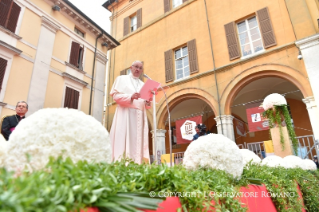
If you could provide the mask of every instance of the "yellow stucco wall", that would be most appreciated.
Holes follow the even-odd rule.
[[[85,87],[84,86],[82,93],[81,111],[82,111],[87,114],[89,113],[89,109],[90,93],[90,89],[89,89]],[[93,92],[92,100],[93,102],[93,98],[94,94]],[[92,105],[93,107],[93,104]]]
[[[295,33],[298,39],[314,33],[313,21],[307,8],[306,0],[294,7],[294,10],[288,12],[285,1],[239,0],[234,4],[232,0],[216,1],[207,1],[207,9],[209,16],[212,43],[217,74],[219,93],[221,97],[221,114],[231,114],[226,107],[228,98],[236,84],[251,74],[255,74],[261,76],[265,73],[272,74],[271,70],[282,78],[291,76],[292,83],[299,83],[304,96],[311,96],[312,92],[305,67],[304,61],[296,59],[299,51],[294,44],[296,40]],[[110,89],[114,80],[122,70],[130,66],[133,60],[140,60],[144,62],[144,72],[152,78],[165,85],[165,64],[164,51],[177,48],[196,38],[196,45],[199,69],[199,73],[192,74],[189,78],[178,82],[169,82],[170,89],[168,90],[169,102],[172,102],[181,95],[190,95],[197,94],[203,96],[212,106],[213,110],[218,112],[217,95],[214,73],[212,71],[214,66],[211,51],[209,34],[206,19],[206,14],[204,1],[196,0],[190,0],[179,8],[170,13],[163,16],[164,11],[163,6],[158,6],[156,12],[152,11],[153,1],[145,0],[131,8],[114,19],[112,29],[117,29],[114,34],[121,44],[116,50],[111,52],[110,65]],[[256,11],[268,7],[277,45],[266,49],[262,53],[253,55],[247,58],[241,58],[230,61],[228,51],[224,25],[233,21],[237,23],[251,16],[256,16]],[[143,6],[143,13],[142,28],[123,38],[123,19]],[[163,100],[157,107],[157,119],[162,119],[166,109]],[[110,128],[116,105],[108,107],[108,116],[106,125]],[[164,17],[156,21],[152,20],[146,21],[146,17],[153,19],[152,15],[144,15],[153,12]],[[290,19],[298,16],[303,16],[295,22]],[[144,25],[154,22],[149,27]],[[113,101],[110,96],[108,103]],[[298,32],[293,31],[297,28]],[[144,7],[145,3],[149,5]]]
[[[38,15],[34,13],[27,8],[26,8],[24,13],[19,34],[23,39],[24,40],[37,47],[40,34],[42,20],[41,19]]]
[[[23,43],[19,41],[18,40],[16,47],[17,48],[21,50],[22,51],[22,55],[23,54],[30,58],[34,60],[36,55],[36,49],[29,47],[31,46],[26,45]]]
[[[59,30],[56,34],[55,37],[55,44],[54,46],[52,55],[57,58],[63,61],[68,61],[70,50],[71,44],[70,37],[63,32]]]
[[[34,64],[26,60],[21,57],[15,56],[13,59],[9,78],[7,84],[5,96],[3,101],[8,104],[13,105],[15,105],[17,101],[23,100],[27,100],[28,96],[29,86],[32,74],[33,65]]]
[[[49,74],[47,87],[46,92],[46,96],[44,104],[44,108],[58,108],[62,107],[63,96],[64,88],[64,79],[60,76],[54,73],[50,72]]]

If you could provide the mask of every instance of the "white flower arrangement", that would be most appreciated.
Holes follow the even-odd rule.
[[[75,162],[82,160],[111,163],[111,147],[108,132],[96,119],[77,110],[64,108],[42,109],[21,121],[11,135],[8,142],[7,155],[5,163],[6,168],[10,170],[21,170],[26,166],[33,170],[43,169],[49,160],[49,156],[57,157],[61,155],[65,158],[70,157]],[[31,155],[31,162],[27,160],[26,154]]]
[[[283,160],[288,164],[292,167],[290,168],[303,168],[303,161],[300,157],[292,155],[289,155],[283,158]]]
[[[313,163],[315,162],[309,159],[303,159],[302,162],[302,169],[307,170],[317,170],[317,167],[315,163]]]
[[[241,149],[239,150],[243,158],[243,163],[245,167],[251,160],[252,162],[252,164],[259,164],[261,161],[260,157],[258,156],[253,152],[247,149]]]
[[[230,174],[234,177],[240,177],[243,171],[243,159],[238,147],[235,143],[228,138],[223,135],[219,134],[210,134],[208,135],[202,136],[197,139],[190,144],[184,154],[183,164],[187,169],[191,170],[195,170],[201,167],[205,168],[209,168],[223,170]]]
[[[272,108],[276,105],[287,105],[287,101],[286,101],[285,97],[280,94],[276,93],[275,93],[268,95],[264,100],[262,106],[263,104],[263,107],[265,111]]]
[[[7,154],[6,155],[7,149],[7,145],[8,143],[2,135],[1,133],[0,135],[0,167],[3,167],[4,166],[4,162]]]
[[[283,160],[284,159],[280,157],[275,155],[271,155],[273,156],[268,156],[262,160],[261,165],[267,166],[270,167],[278,167],[291,168],[291,166]]]

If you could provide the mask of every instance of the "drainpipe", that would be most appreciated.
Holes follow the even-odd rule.
[[[95,49],[93,63],[92,77],[91,82],[90,100],[89,105],[89,115],[91,115],[91,109],[92,101],[93,85],[94,78],[95,64],[96,57],[97,47],[97,42],[99,38],[103,36],[104,32],[102,30],[102,32],[96,39],[95,45]]]
[[[215,79],[215,83],[217,92],[217,98],[219,110],[219,117],[221,125],[222,134],[224,134],[223,130],[223,126],[221,116],[221,112],[220,99],[218,86],[217,79],[215,63],[213,51],[212,41],[211,37],[211,33],[209,23],[207,8],[206,0],[204,0],[205,5],[205,9],[206,13],[207,23],[209,35],[211,51],[213,62],[213,67]]]
[[[110,88],[111,84],[110,86],[111,78],[110,80],[111,70],[111,64],[113,64],[113,81],[114,83],[114,77],[115,61],[115,54],[116,48],[112,50],[113,52],[113,57],[112,56],[112,52],[110,53],[110,63],[108,72],[108,81],[107,85],[108,89],[106,95],[108,95],[107,98],[107,109],[106,120],[107,124],[106,125],[106,129],[109,129],[109,105],[108,105],[110,102],[110,95],[109,97]],[[113,27],[115,26],[115,28],[117,23],[117,19],[116,17],[116,21],[115,25],[113,24],[114,19],[113,17],[112,26],[112,35],[113,33]],[[112,16],[114,16],[114,5],[112,8],[113,12],[112,11]],[[114,31],[116,32],[116,28],[115,29]],[[111,61],[113,59],[113,63]]]

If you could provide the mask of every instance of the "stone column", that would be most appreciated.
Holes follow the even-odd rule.
[[[156,160],[159,162],[156,164],[160,164],[161,162],[161,156],[162,154],[166,154],[165,141],[165,136],[166,130],[158,129],[156,131],[156,141],[154,141],[154,130],[151,131],[152,135],[153,153],[154,161]]]
[[[235,118],[231,115],[223,115],[219,116],[216,116],[216,118],[214,118],[217,124],[217,126],[218,134],[222,134],[224,135],[233,141],[235,141],[235,137],[233,123],[233,118]]]
[[[93,107],[93,111],[92,113],[94,118],[100,122],[102,122],[104,109],[104,99],[105,81],[106,65],[107,59],[106,57],[98,53],[97,52],[96,59],[96,66],[95,77],[93,76],[95,80],[94,89]]]
[[[315,34],[315,35],[305,38],[295,42],[296,44],[299,48],[302,54],[306,69],[308,74],[308,78],[313,92],[314,101],[316,102],[316,105],[318,105],[319,97],[319,70],[318,72],[319,66],[319,61],[318,57],[319,47],[319,34]]]
[[[42,24],[38,43],[37,48],[33,69],[31,81],[28,96],[28,100],[27,100],[29,107],[28,116],[35,112],[44,107],[44,104],[47,86],[52,55],[55,40],[55,36],[57,31],[60,27],[52,22],[47,18],[43,16],[42,19]]]
[[[308,112],[312,128],[314,137],[315,137],[315,140],[319,139],[319,113],[317,105],[315,100],[313,96],[309,96],[311,97],[306,97],[303,101],[306,105]]]

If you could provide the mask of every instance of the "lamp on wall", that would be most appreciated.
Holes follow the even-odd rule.
[[[102,46],[107,47],[108,47],[108,45],[105,41],[104,43],[103,41]]]
[[[60,11],[61,8],[57,5],[55,5],[51,8],[55,11]]]

